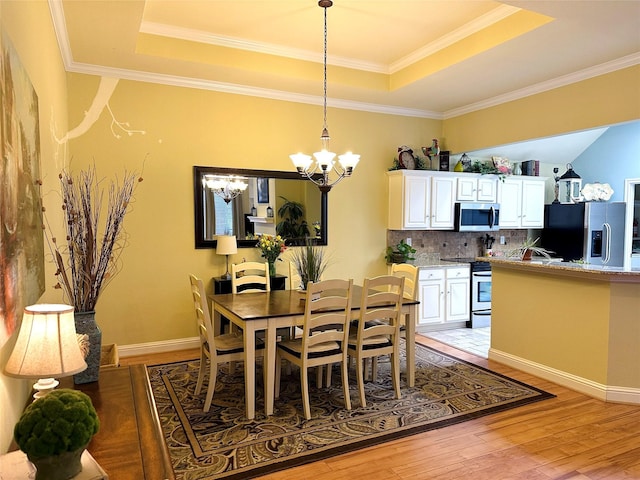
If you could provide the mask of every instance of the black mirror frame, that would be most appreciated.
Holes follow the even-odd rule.
[[[194,166],[193,171],[194,193],[194,214],[195,236],[195,249],[211,248],[215,248],[217,244],[217,240],[208,240],[204,238],[203,209],[203,191],[202,176],[206,174],[223,175],[236,175],[254,177],[286,179],[290,179],[304,181],[309,181],[296,172],[228,168],[216,167]],[[326,246],[328,242],[327,228],[328,220],[328,192],[321,192],[321,211],[320,234],[319,238],[314,238],[314,244],[319,245]],[[253,240],[240,239],[236,241],[239,248],[244,248],[255,247],[257,241]]]

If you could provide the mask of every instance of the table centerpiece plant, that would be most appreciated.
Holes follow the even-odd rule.
[[[264,234],[259,237],[256,247],[261,251],[261,256],[265,258],[269,265],[269,275],[274,277],[276,273],[275,262],[277,260],[283,261],[279,257],[286,249],[285,240],[279,235],[274,236],[266,234]]]
[[[310,281],[315,283],[321,280],[321,277],[328,265],[329,259],[323,247],[314,244],[312,239],[306,238],[305,246],[294,250],[291,256],[292,261],[300,278],[301,283],[300,288],[301,291],[306,291],[306,286]]]
[[[43,212],[43,222],[46,226],[47,239],[56,267],[57,284],[53,288],[61,289],[68,302],[73,306],[77,334],[88,334],[90,346],[86,359],[88,369],[74,376],[74,383],[79,384],[98,381],[102,339],[102,333],[95,321],[95,306],[105,287],[121,269],[119,257],[126,244],[126,233],[122,225],[130,206],[137,183],[143,180],[134,172],[125,172],[121,182],[116,179],[109,182],[98,178],[95,165],[74,174],[64,171],[59,175],[66,236],[62,242],[54,233]],[[102,204],[107,190],[107,204]],[[106,219],[102,224],[101,217],[106,212]]]
[[[84,393],[77,390],[67,389],[57,389],[36,400],[25,409],[14,429],[14,438],[19,447],[36,467],[35,480],[64,480],[74,477],[82,470],[81,455],[94,435],[99,431],[100,425],[99,419],[90,398]]]

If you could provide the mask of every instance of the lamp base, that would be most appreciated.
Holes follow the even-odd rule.
[[[221,279],[226,280],[231,280],[232,277],[230,273],[228,272],[226,273],[221,276]]]
[[[59,381],[58,381],[53,378],[43,378],[38,380],[33,386],[33,389],[37,391],[33,396],[34,400],[43,397],[49,393],[59,385]]]

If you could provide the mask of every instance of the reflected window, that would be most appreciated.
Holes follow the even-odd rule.
[[[301,178],[296,172],[288,172],[200,167],[195,166],[194,171],[195,248],[215,248],[216,235],[236,235],[239,247],[255,247],[256,236],[263,234],[281,234],[289,245],[304,245],[308,237],[317,245],[327,245],[327,193],[320,191],[314,183]],[[227,180],[232,177],[239,179],[247,185],[232,198],[225,194],[229,189],[218,188],[219,194],[214,193],[215,187],[214,182],[208,182],[211,178]]]

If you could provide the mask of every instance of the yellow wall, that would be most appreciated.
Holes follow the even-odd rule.
[[[66,130],[67,107],[66,102],[66,81],[63,67],[52,27],[48,6],[46,2],[27,2],[2,0],[0,4],[0,17],[1,27],[9,37],[37,93],[39,106],[40,130],[41,171],[43,178],[56,178],[54,173],[64,163],[64,149],[59,148],[53,138],[50,128],[54,126]],[[11,379],[0,374],[0,452],[6,452],[12,437],[13,428],[31,391],[31,381]],[[15,334],[0,351],[0,367],[4,367],[15,342]],[[53,270],[51,265],[47,265],[47,289],[53,285]]]
[[[494,264],[492,280],[492,311],[491,348],[525,359],[604,384],[606,384],[608,345],[609,284],[604,282],[590,282],[551,275],[544,275],[498,268]]]
[[[637,360],[637,352],[640,345],[640,283],[621,283],[605,275],[570,276],[559,272],[547,273],[526,269],[527,265],[517,268],[494,263],[492,282],[492,331],[491,348],[519,359],[537,364],[609,387],[636,389],[640,388],[640,365]]]
[[[319,145],[322,110],[315,106],[121,80],[109,104],[118,120],[129,122],[132,128],[146,130],[146,135],[123,135],[118,141],[111,133],[111,120],[105,112],[87,134],[65,145],[57,145],[50,129],[60,133],[79,124],[92,101],[99,82],[98,77],[64,73],[46,0],[20,1],[1,0],[0,21],[13,42],[39,97],[44,201],[51,222],[61,219],[56,198],[57,175],[72,155],[71,170],[95,163],[101,176],[121,174],[124,168],[145,171],[131,212],[125,220],[130,242],[122,257],[122,271],[107,288],[98,304],[97,318],[104,330],[104,342],[124,345],[195,336],[186,286],[189,271],[207,279],[224,271],[224,258],[217,258],[212,250],[194,250],[191,166],[198,165],[293,170],[287,155],[297,151],[313,152]],[[385,272],[387,188],[385,171],[391,164],[399,144],[429,145],[432,138],[441,138],[444,148],[460,151],[640,118],[638,111],[638,66],[560,89],[441,122],[431,120],[331,109],[328,114],[333,150],[340,153],[350,149],[363,155],[353,177],[337,186],[329,195],[329,251],[333,261],[326,276],[361,278]],[[28,395],[28,382],[17,382],[0,375],[0,451],[7,449],[12,427]],[[52,264],[47,264],[47,289],[41,301],[61,302],[60,290],[55,290]],[[233,260],[258,256],[257,249],[241,250]],[[4,365],[12,340],[0,353]]]
[[[210,278],[224,273],[226,259],[215,255],[214,250],[194,250],[192,165],[284,170],[293,171],[288,155],[297,151],[313,152],[318,148],[322,121],[321,107],[199,90],[120,80],[109,104],[118,120],[128,122],[131,128],[145,130],[146,134],[115,138],[110,131],[111,119],[105,112],[86,134],[70,142],[71,168],[76,169],[95,161],[100,175],[114,176],[126,168],[139,170],[144,165],[143,181],[138,187],[132,211],[125,220],[129,244],[122,256],[122,270],[104,292],[97,304],[97,319],[102,328],[104,342],[125,345],[184,338],[196,335],[187,286],[188,273],[193,273],[205,279],[210,289]],[[353,177],[339,184],[329,194],[329,243],[327,251],[333,261],[326,272],[327,277],[353,277],[358,283],[367,275],[381,274],[386,271],[383,255],[386,245],[386,175],[400,144],[422,145],[440,133],[440,121],[330,109],[328,117],[333,149],[340,153],[350,149],[363,155]],[[69,73],[69,127],[81,120],[98,87],[99,77]],[[230,261],[259,258],[258,249],[241,249]],[[285,273],[285,263],[277,263],[281,273]],[[47,293],[53,300],[58,291]]]
[[[457,153],[582,130],[640,119],[640,64],[628,68],[489,108],[445,120],[443,126],[443,143],[450,152]]]

